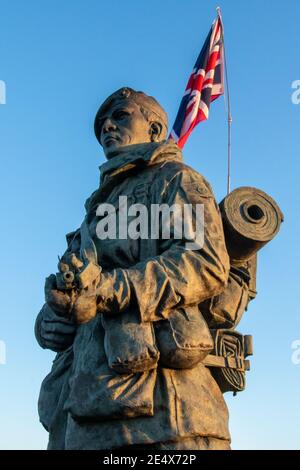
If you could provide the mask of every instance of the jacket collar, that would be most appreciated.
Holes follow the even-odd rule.
[[[100,187],[87,200],[85,204],[88,213],[103,200],[107,197],[107,195],[120,181],[129,176],[132,171],[140,169],[166,161],[182,161],[183,157],[180,148],[172,141],[164,141],[157,143],[147,143],[134,145],[123,147],[117,155],[100,166]]]
[[[134,168],[139,167],[140,168],[158,163],[165,160],[182,161],[182,156],[181,151],[173,141],[164,141],[157,143],[148,143],[132,145],[122,148],[118,154],[110,160],[106,162],[99,167],[100,171],[100,184],[104,183],[108,176],[112,178],[117,175],[123,174],[124,176]]]

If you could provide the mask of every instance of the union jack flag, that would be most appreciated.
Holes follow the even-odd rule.
[[[224,93],[224,56],[223,27],[220,15],[217,18],[213,23],[209,33],[198,57],[191,75],[189,79],[171,132],[169,138],[173,139],[181,149],[182,149],[194,127],[201,121],[208,119],[209,113],[210,103]]]

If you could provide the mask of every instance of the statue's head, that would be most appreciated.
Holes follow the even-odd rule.
[[[104,151],[105,155],[109,159],[116,155],[121,147],[136,144],[152,142],[158,142],[166,139],[168,127],[168,120],[167,115],[164,110],[156,100],[152,97],[127,87],[120,89],[108,97],[100,107],[96,115],[94,124],[95,134]]]

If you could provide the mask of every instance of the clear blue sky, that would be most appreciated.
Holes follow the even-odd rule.
[[[0,233],[1,259],[0,281],[1,295],[0,339],[6,342],[7,364],[0,366],[0,449],[41,449],[46,447],[47,434],[38,422],[36,404],[41,381],[49,370],[54,354],[39,348],[33,334],[34,319],[43,303],[44,277],[56,270],[57,256],[65,250],[65,233],[77,227],[82,221],[84,200],[98,185],[98,167],[105,159],[93,133],[93,118],[100,102],[119,87],[127,85],[154,95],[166,109],[173,121],[189,74],[215,15],[216,2],[192,0],[110,1],[83,0],[45,1],[0,0],[0,79],[6,82],[8,103],[0,105],[1,207],[2,229]],[[285,222],[278,237],[260,253],[258,275],[258,297],[250,306],[239,328],[241,332],[254,335],[255,354],[247,378],[247,390],[235,397],[226,395],[230,411],[230,428],[235,449],[300,448],[300,366],[291,362],[291,342],[300,338],[299,291],[299,139],[300,107],[291,103],[291,83],[300,78],[299,37],[300,1],[220,0],[224,18],[233,116],[233,186],[250,185],[263,189],[277,200],[285,215]],[[226,190],[226,125],[223,99],[212,104],[209,122],[198,125],[184,149],[185,161],[207,177],[213,186],[217,199],[221,200]]]

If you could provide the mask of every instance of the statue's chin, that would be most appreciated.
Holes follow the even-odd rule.
[[[107,159],[109,160],[114,157],[119,153],[122,146],[118,145],[112,145],[104,149],[104,152]]]
[[[140,148],[144,148],[145,146],[150,145],[156,144],[155,142],[147,141],[141,141],[143,142],[138,142],[126,144],[122,144],[118,143],[117,145],[111,145],[110,147],[106,147],[104,150],[105,155],[108,161],[114,157],[127,152],[130,150],[132,151],[136,151]]]

